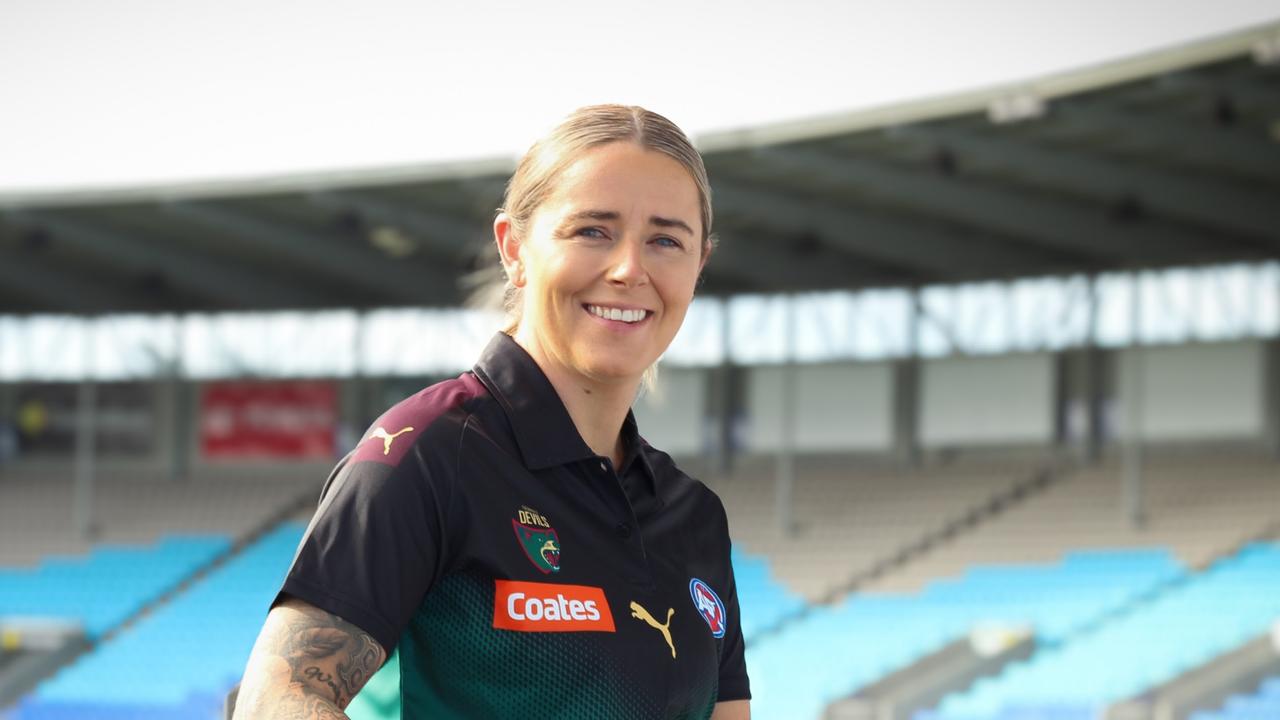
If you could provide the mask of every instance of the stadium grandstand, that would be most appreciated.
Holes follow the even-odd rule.
[[[711,175],[722,252],[713,257],[687,322],[664,360],[660,385],[636,404],[640,430],[721,495],[729,515],[755,717],[765,720],[1277,720],[1280,710],[1280,24],[1275,24],[1007,86],[863,112],[697,137]],[[465,278],[489,260],[489,227],[512,162],[483,161],[266,180],[0,197],[0,720],[221,718],[328,472],[382,409],[428,383],[466,370],[499,323],[491,313],[465,309]],[[399,665],[394,655],[347,709],[354,720],[400,718]]]

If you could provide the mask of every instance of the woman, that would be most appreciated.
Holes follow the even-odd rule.
[[[638,107],[596,106],[580,109],[530,149],[512,177],[493,230],[506,281],[507,328],[493,339],[472,371],[424,390],[387,411],[334,471],[249,661],[235,718],[343,718],[341,711],[395,648],[400,649],[402,708],[408,718],[749,718],[749,692],[724,510],[714,494],[641,439],[629,408],[645,375],[673,339],[692,299],[697,279],[713,247],[708,183],[702,160],[676,125]]]

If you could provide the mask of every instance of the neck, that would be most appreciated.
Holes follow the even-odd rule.
[[[621,468],[623,450],[621,439],[621,429],[639,387],[640,378],[604,381],[584,376],[565,367],[542,352],[536,341],[530,342],[517,334],[512,337],[528,352],[546,376],[559,396],[578,432],[590,449],[598,455],[612,459],[616,471]]]

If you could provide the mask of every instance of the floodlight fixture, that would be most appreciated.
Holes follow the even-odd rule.
[[[988,107],[988,117],[991,122],[998,124],[1005,124],[1023,121],[1042,117],[1047,109],[1047,102],[1034,92],[1029,90],[1021,90],[997,97]]]
[[[1259,65],[1268,66],[1280,64],[1280,33],[1261,38],[1252,45],[1252,56],[1255,62]]]

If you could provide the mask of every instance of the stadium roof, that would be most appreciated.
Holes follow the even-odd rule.
[[[698,138],[711,174],[721,251],[708,265],[702,293],[717,294],[905,286],[1280,258],[1280,29],[1279,23],[1204,42],[1022,84],[885,109]],[[513,162],[505,159],[351,173],[86,193],[12,194],[0,197],[0,313],[89,313],[457,305],[465,293],[458,280],[490,253],[489,225]]]

